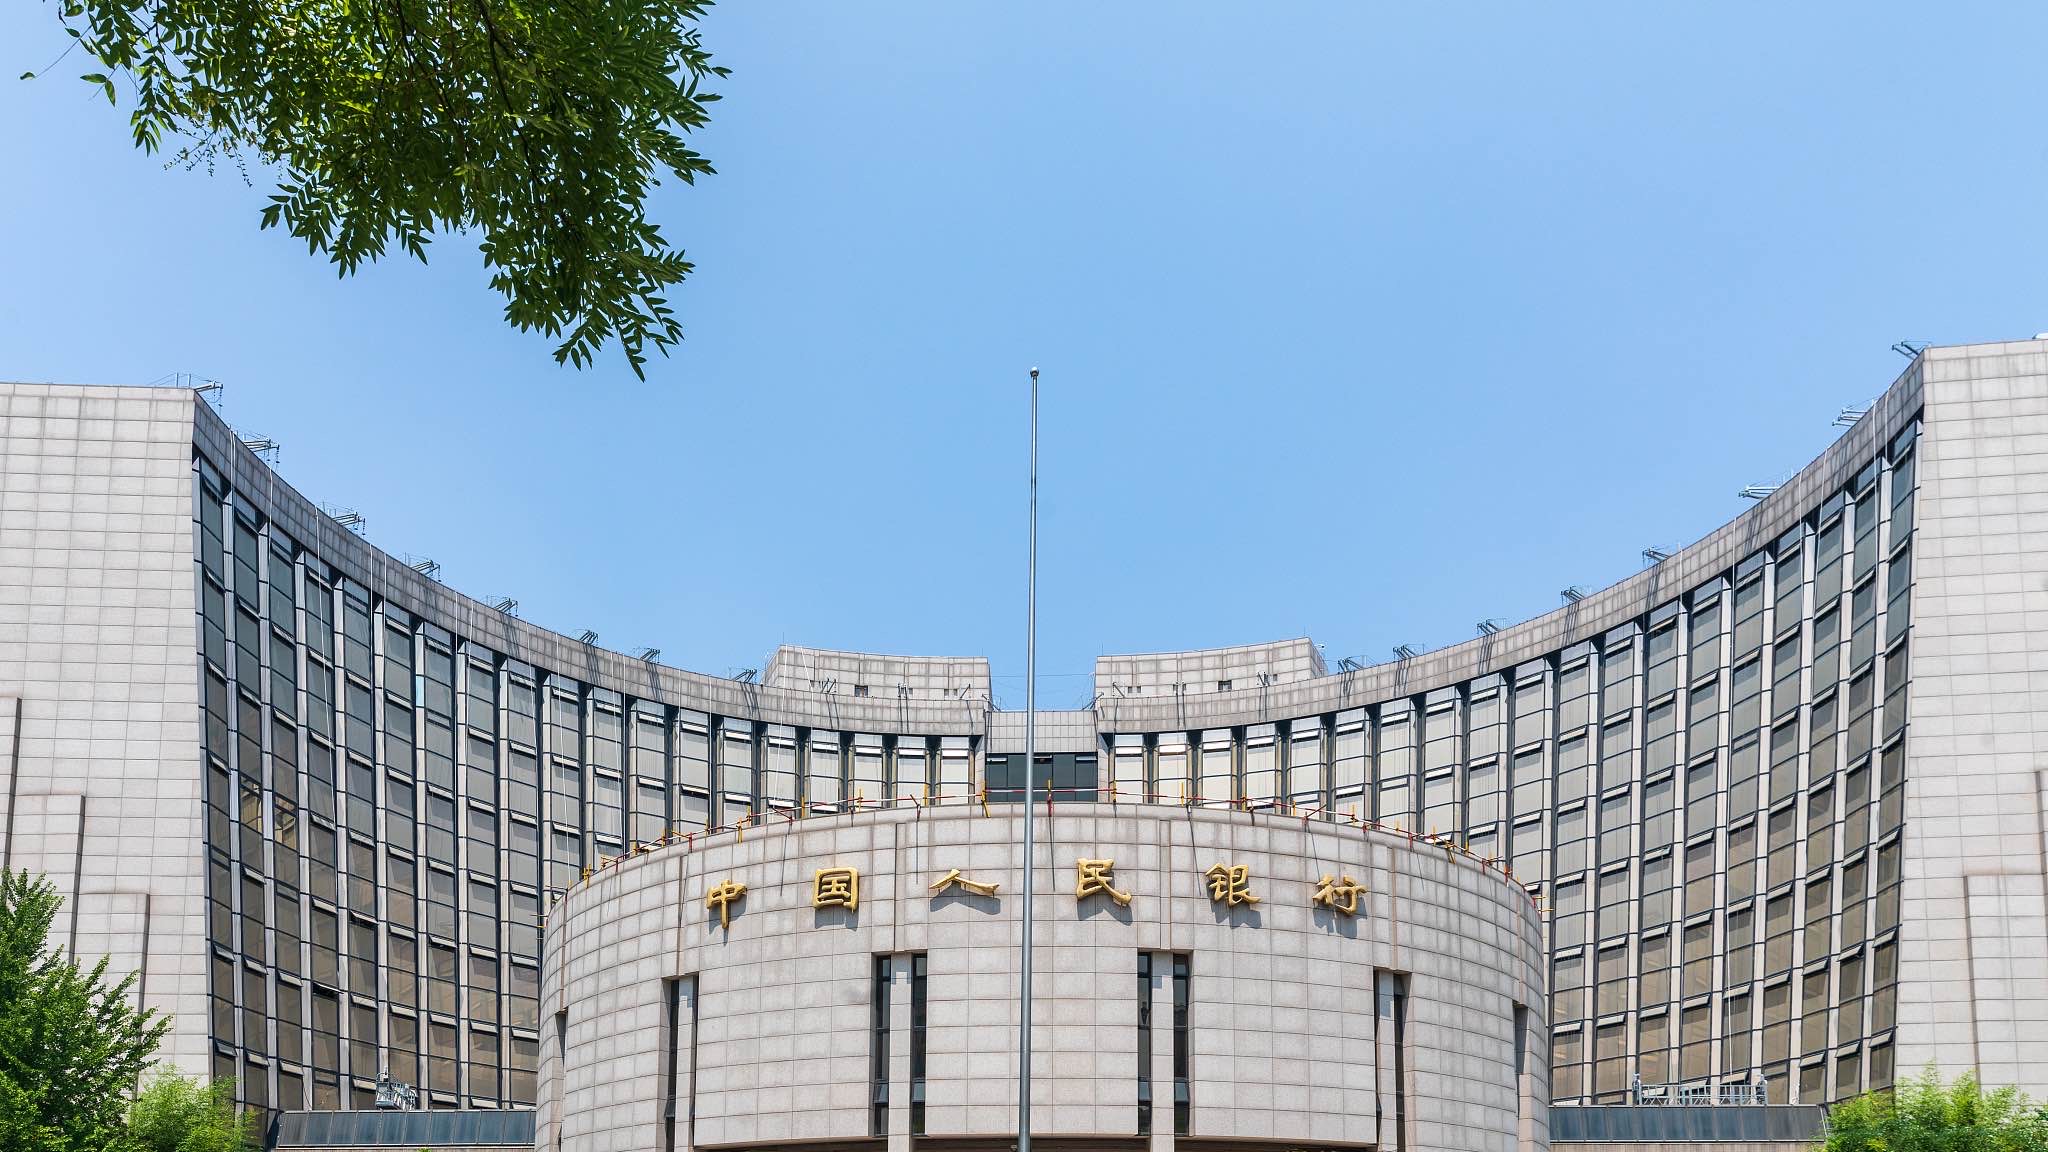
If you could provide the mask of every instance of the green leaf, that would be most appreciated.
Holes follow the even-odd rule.
[[[431,6],[406,0],[366,5],[353,0],[62,0],[60,23],[105,70],[86,76],[118,104],[115,77],[134,83],[131,136],[147,152],[168,135],[183,138],[171,161],[189,167],[255,163],[278,178],[277,194],[259,211],[258,228],[281,228],[345,275],[396,250],[424,260],[430,234],[443,230],[473,233],[508,325],[557,339],[556,360],[580,368],[615,343],[633,372],[643,375],[649,347],[665,354],[684,334],[667,299],[694,268],[647,217],[650,193],[671,173],[687,184],[715,169],[686,143],[718,97],[699,86],[729,75],[702,46],[697,30],[706,0],[581,0],[573,6],[494,0]]]
[[[0,1128],[0,1144],[10,1148],[102,1148],[122,1146],[127,1092],[152,1060],[170,1021],[152,1010],[137,1011],[128,1000],[138,977],[109,980],[105,958],[87,970],[49,948],[49,930],[62,903],[54,886],[25,872],[0,872],[0,1036],[7,1037],[6,1074],[0,1078]],[[33,1140],[19,1140],[22,1133],[34,1133]]]

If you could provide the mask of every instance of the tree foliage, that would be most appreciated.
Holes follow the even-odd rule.
[[[153,1010],[139,1010],[128,1001],[136,976],[109,983],[105,957],[87,972],[48,945],[48,933],[61,902],[54,886],[25,872],[0,872],[0,1148],[64,1152],[115,1147],[124,1130],[128,1094],[151,1059],[169,1024]]]
[[[258,1116],[254,1111],[237,1114],[230,1085],[217,1082],[210,1085],[173,1073],[163,1073],[141,1091],[130,1110],[125,1152],[237,1152],[254,1144]]]
[[[1972,1075],[1966,1074],[1948,1085],[1930,1068],[1917,1078],[1888,1091],[1871,1092],[1836,1105],[1831,1112],[1824,1152],[2048,1152],[2048,1108],[2033,1104],[2012,1085],[1986,1092]]]
[[[682,137],[708,121],[706,79],[727,75],[701,46],[696,26],[710,0],[56,0],[64,27],[104,70],[83,76],[115,102],[119,77],[133,84],[132,134],[137,146],[153,152],[171,135],[186,141],[173,158],[194,165],[254,157],[280,178],[260,225],[282,227],[348,274],[395,246],[423,261],[435,230],[475,230],[509,324],[562,339],[555,359],[582,367],[612,337],[643,379],[646,346],[665,350],[682,336],[663,294],[693,269],[645,216],[644,201],[666,171],[688,182],[714,170]]]

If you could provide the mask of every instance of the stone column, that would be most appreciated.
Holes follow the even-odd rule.
[[[1375,974],[1377,1101],[1379,1120],[1378,1145],[1383,1150],[1404,1149],[1409,1145],[1399,1119],[1413,1125],[1415,1118],[1405,1106],[1409,1086],[1405,1081],[1415,1073],[1400,1050],[1405,1045],[1405,1035],[1397,1039],[1397,1020],[1406,1017],[1404,980],[1400,974],[1382,970]]]

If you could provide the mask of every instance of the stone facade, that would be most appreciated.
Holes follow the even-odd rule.
[[[1907,738],[1904,919],[1913,928],[1901,937],[1899,1023],[1901,1068],[1975,1069],[1985,1081],[2048,1089],[2048,788],[2048,531],[2048,342],[2032,341],[1928,350],[1914,609],[1913,688]]]
[[[0,865],[46,875],[65,898],[52,941],[87,961],[110,955],[116,973],[138,972],[142,1003],[172,1016],[165,1055],[187,1072],[208,1072],[207,932],[200,797],[201,765],[190,509],[193,402],[189,393],[149,389],[0,385],[0,806]]]
[[[1172,994],[1163,962],[1147,991],[1137,990],[1140,955],[1187,957],[1188,1138],[1432,1149],[1545,1148],[1547,1087],[1540,1034],[1541,920],[1531,900],[1495,866],[1402,836],[1257,814],[1173,811],[1145,805],[1076,804],[1040,818],[1035,908],[1033,1123],[1037,1137],[1137,1137],[1140,995],[1152,997],[1153,1147],[1169,1149],[1174,1135]],[[1018,810],[1001,806],[852,814],[710,836],[641,853],[597,872],[556,907],[545,935],[539,1146],[588,1152],[874,1140],[896,1148],[911,1137],[912,956],[926,972],[921,1141],[1004,1136],[1014,1133],[1022,849]],[[816,869],[857,869],[859,908],[812,907]],[[1075,898],[1077,858],[1110,859],[1128,907],[1103,894]],[[1355,918],[1311,903],[1322,875],[1350,876],[1366,888]],[[1255,903],[1214,902],[1203,873],[1214,864],[1244,865]],[[724,928],[705,893],[728,879],[748,886]],[[999,885],[993,896],[929,887],[956,867],[970,880]],[[887,1043],[886,1123],[874,1115],[876,1046]],[[1398,973],[1405,985],[1399,1057],[1385,978]],[[875,1030],[878,957],[888,973],[889,1030]]]
[[[1386,664],[1327,666],[1310,640],[1101,659],[1093,706],[1035,718],[1060,798],[1245,814],[1443,834],[1502,862],[1544,909],[1547,995],[1536,1014],[1556,1104],[1620,1104],[1634,1079],[1690,1092],[1763,1089],[1771,1103],[1826,1104],[1927,1064],[2048,1092],[2048,785],[2035,732],[2048,653],[2048,340],[1926,349],[1834,443],[1772,493],[1689,547],[1541,617]],[[432,1108],[532,1106],[550,1018],[542,1003],[541,915],[592,870],[644,843],[817,813],[826,823],[967,815],[1023,778],[1024,715],[995,706],[986,662],[782,648],[753,680],[697,674],[548,631],[461,593],[378,549],[296,491],[189,390],[2,384],[0,406],[0,862],[49,874],[67,896],[63,946],[140,972],[143,999],[174,1014],[173,1060],[236,1081],[247,1103],[281,1109],[366,1107],[380,1072],[418,1085]],[[982,1096],[929,1103],[930,1118],[981,1132],[1005,1106]],[[972,1016],[974,1042],[1002,1046],[1001,1026]],[[1245,1105],[1247,1132],[1291,1106]],[[1108,1109],[1093,1095],[1047,1106]]]

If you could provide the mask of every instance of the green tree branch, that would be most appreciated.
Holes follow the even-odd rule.
[[[63,28],[104,70],[83,77],[118,103],[117,76],[133,82],[132,135],[136,146],[153,153],[168,135],[186,138],[174,161],[191,166],[251,156],[278,173],[278,189],[260,215],[260,228],[282,227],[348,275],[395,244],[423,262],[434,231],[474,231],[508,324],[557,339],[556,362],[582,367],[614,339],[643,379],[648,348],[667,351],[683,332],[664,295],[694,269],[645,215],[646,197],[670,173],[689,184],[715,170],[683,137],[709,120],[706,80],[729,75],[702,46],[697,27],[710,0],[587,0],[553,5],[511,0],[425,5],[406,0],[55,0]]]

